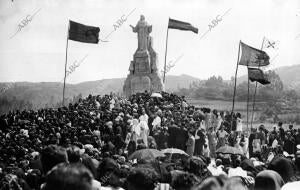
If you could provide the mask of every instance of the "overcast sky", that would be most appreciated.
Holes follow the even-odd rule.
[[[111,31],[115,31],[108,38],[108,42],[99,42],[99,44],[91,44],[69,41],[68,54],[68,63],[69,67],[75,61],[84,60],[67,79],[68,84],[108,78],[127,77],[130,62],[137,47],[137,34],[133,32],[129,25],[135,25],[139,19],[141,14],[145,15],[146,20],[153,28],[151,35],[154,41],[154,49],[158,54],[159,69],[163,68],[168,17],[188,22],[200,29],[198,34],[189,31],[169,30],[167,62],[178,60],[168,74],[173,75],[186,74],[205,79],[213,75],[219,75],[228,80],[235,72],[238,50],[238,45],[240,40],[247,44],[260,49],[264,36],[275,41],[278,49],[264,49],[271,57],[272,62],[268,69],[284,66],[300,64],[300,0],[294,0],[197,0],[96,0],[29,0],[0,0],[0,82],[11,82],[22,81],[39,82],[43,81],[62,82],[64,71],[68,19],[84,24],[100,27],[100,38],[104,39]],[[29,15],[35,14],[31,21],[16,34],[19,23]],[[114,30],[113,24],[124,15],[127,15],[132,12],[126,21],[121,27]],[[209,28],[208,26],[218,15],[222,16],[227,11],[219,23],[202,37]],[[240,67],[239,75],[246,73],[246,67]]]

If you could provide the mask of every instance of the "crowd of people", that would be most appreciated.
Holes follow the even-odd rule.
[[[146,92],[134,94],[127,99],[113,95],[95,96],[90,95],[84,99],[80,99],[77,103],[56,109],[27,110],[10,112],[0,117],[0,190],[16,189],[35,190],[90,190],[94,189],[103,190],[109,189],[142,190],[166,189],[185,190],[223,190],[235,189],[239,190],[256,189],[296,189],[300,182],[300,129],[296,130],[290,124],[288,130],[284,130],[282,122],[269,131],[262,125],[250,131],[244,129],[241,114],[202,108],[190,105],[186,102],[185,98],[164,92],[152,94]],[[223,148],[233,149],[237,152],[219,152]],[[155,151],[160,153],[171,148],[171,152],[156,156]]]

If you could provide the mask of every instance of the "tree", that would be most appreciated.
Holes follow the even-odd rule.
[[[242,100],[240,101],[245,100],[247,100],[248,88],[248,82],[245,81],[241,83],[237,86],[236,91],[236,96],[237,100]]]
[[[282,92],[283,90],[283,83],[279,75],[274,71],[273,70],[268,70],[270,71],[266,72],[266,75],[268,79],[271,83],[267,85],[263,86],[263,89],[274,90],[272,91]]]
[[[275,100],[281,99],[283,96],[283,87],[284,89],[283,83],[278,74],[274,71],[271,70],[266,73],[268,79],[271,83],[267,85],[260,87],[259,92],[259,97],[267,101],[270,99]]]
[[[215,77],[217,76],[213,76],[211,77],[205,82],[205,86],[208,87],[216,88],[220,88],[224,86],[223,80],[221,76]]]
[[[297,104],[297,103],[300,98],[300,97],[297,93],[296,90],[292,89],[293,90],[288,90],[285,92],[285,96],[287,100],[292,101],[292,102]]]
[[[284,108],[285,102],[281,100],[283,100],[283,87],[284,89],[283,83],[280,78],[278,74],[274,71],[268,71],[266,74],[268,79],[271,83],[272,84],[265,85],[260,87],[257,99],[259,98],[260,99],[266,103],[262,106],[262,110],[263,108],[262,115],[264,115],[268,118],[273,118],[273,120],[277,120],[279,115]]]

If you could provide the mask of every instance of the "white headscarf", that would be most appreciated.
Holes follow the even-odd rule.
[[[141,126],[140,128],[139,121],[137,119],[133,119],[133,123],[132,130],[133,131],[135,132],[137,136],[140,136],[141,130]]]
[[[148,125],[146,121],[141,121],[139,124],[141,130],[140,137],[143,141],[146,146],[148,146],[148,139],[147,141],[149,133],[149,129]]]

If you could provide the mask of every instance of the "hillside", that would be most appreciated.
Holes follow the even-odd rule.
[[[48,102],[51,106],[62,100],[62,94],[63,84],[55,82],[42,82],[38,83],[26,82],[17,82],[15,83],[0,83],[0,97],[6,97],[10,99],[15,98],[20,100],[23,99],[30,102],[34,103],[35,107],[39,107],[44,105]],[[71,98],[80,94],[84,97],[90,94],[109,94],[110,92],[121,93],[125,78],[115,78],[113,79],[106,79],[94,81],[89,81],[76,84],[66,84],[66,98]],[[173,76],[166,76],[166,91],[175,91],[179,87],[188,87],[191,82],[198,80],[198,79],[187,75]],[[6,86],[7,88],[3,90]]]
[[[295,65],[280,67],[274,69],[275,71],[280,77],[285,87],[286,88],[290,88],[298,90],[300,90],[300,64]],[[239,83],[241,83],[247,80],[247,75],[242,75],[244,76],[239,77],[237,81]]]
[[[299,90],[300,90],[300,64],[296,65],[282,67],[275,69],[276,73],[278,73],[285,86],[291,88],[295,88]]]
[[[175,91],[179,88],[188,88],[191,83],[195,81],[199,81],[200,79],[187,75],[183,74],[179,76],[175,76],[169,75],[171,76],[166,76],[165,90],[169,92]]]
[[[5,97],[11,100],[15,98],[18,100],[23,100],[34,103],[34,107],[39,107],[43,106],[47,103],[50,105],[54,105],[62,100],[62,94],[63,84],[55,82],[41,82],[37,83],[27,82],[18,82],[14,83],[0,83],[0,98]],[[84,97],[90,94],[109,94],[110,92],[121,93],[125,78],[114,78],[112,79],[106,79],[94,81],[89,81],[76,84],[66,84],[66,98],[70,99],[80,94]],[[274,70],[279,74],[286,88],[292,88],[300,91],[300,65],[292,65],[294,66],[289,66],[281,67]],[[175,91],[179,88],[189,88],[189,85],[194,81],[198,81],[200,79],[187,75],[174,76],[170,75],[166,77],[166,82],[165,87],[166,91],[171,92]],[[242,83],[242,82],[247,80],[247,74],[238,78],[238,83]]]

